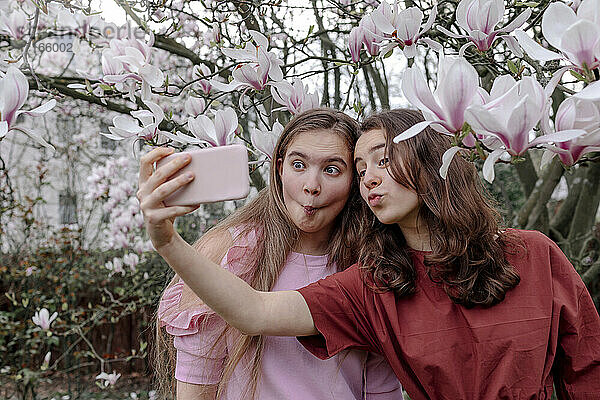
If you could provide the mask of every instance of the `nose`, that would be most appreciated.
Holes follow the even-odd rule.
[[[381,178],[377,175],[369,172],[369,171],[365,171],[365,175],[363,178],[363,184],[364,184],[366,188],[370,190],[380,185],[381,183]]]
[[[303,187],[303,190],[305,194],[314,196],[319,194],[321,189],[321,185],[316,177],[312,176],[306,181]]]

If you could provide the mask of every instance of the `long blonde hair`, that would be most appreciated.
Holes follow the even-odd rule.
[[[233,228],[242,230],[238,237],[244,237],[254,230],[258,231],[259,240],[246,259],[252,275],[249,283],[257,290],[270,291],[279,275],[289,253],[297,243],[299,236],[299,230],[288,215],[283,199],[281,178],[274,163],[279,159],[283,159],[289,146],[298,135],[305,132],[326,131],[334,133],[343,138],[348,149],[352,155],[359,133],[358,124],[353,119],[341,112],[325,108],[317,108],[297,115],[287,124],[276,145],[270,170],[270,184],[259,192],[258,196],[246,205],[233,213],[201,237],[193,246],[198,249],[215,237],[219,237]],[[353,184],[345,207],[337,217],[330,237],[328,249],[328,266],[335,263],[341,271],[357,260],[358,254],[355,244],[359,241],[366,210],[362,207],[357,185]],[[233,331],[238,338],[233,349],[229,349],[217,390],[217,399],[223,394],[236,366],[244,356],[249,357],[250,384],[246,388],[247,398],[254,398],[260,373],[262,354],[264,343],[263,337],[244,335],[226,325],[216,341],[226,341],[227,333]],[[154,361],[159,395],[164,396],[174,392],[174,368],[176,355],[173,346],[173,338],[160,327],[160,321],[156,320],[156,340]],[[171,284],[180,279],[175,275]]]

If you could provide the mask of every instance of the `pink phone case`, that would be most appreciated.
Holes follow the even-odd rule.
[[[245,198],[249,192],[248,156],[246,147],[242,145],[230,145],[193,150],[184,152],[191,155],[191,162],[168,179],[172,179],[183,173],[190,171],[194,173],[194,180],[165,199],[165,206],[184,205],[193,205]],[[157,161],[157,168],[179,156],[183,153],[176,153]]]

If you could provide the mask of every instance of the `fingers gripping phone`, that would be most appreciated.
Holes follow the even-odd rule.
[[[183,205],[187,206],[245,198],[249,192],[248,156],[246,147],[242,145],[229,145],[195,150],[184,152],[191,156],[191,162],[168,178],[172,179],[187,172],[193,172],[195,179],[172,194],[163,201],[166,206]],[[184,153],[176,153],[163,158],[156,163],[158,168]]]

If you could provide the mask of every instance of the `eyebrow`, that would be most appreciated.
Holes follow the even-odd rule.
[[[330,157],[323,162],[327,163],[334,162],[338,162],[341,164],[345,167],[347,167],[347,165],[343,158],[339,157]],[[305,154],[298,151],[291,151],[288,155],[288,157],[293,156],[295,156],[306,159],[310,158]]]
[[[385,143],[381,143],[374,146],[369,149],[368,154],[371,154],[378,150],[382,148],[385,148]],[[362,161],[362,157],[356,157],[354,160],[355,165],[358,161]]]

